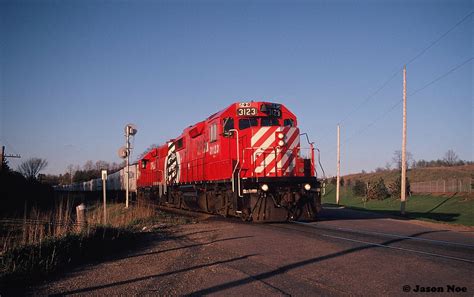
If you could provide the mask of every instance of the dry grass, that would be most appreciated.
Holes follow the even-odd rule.
[[[107,223],[104,224],[103,210],[102,205],[92,205],[86,209],[86,220],[87,224],[84,226],[77,224],[75,210],[69,202],[60,202],[52,209],[48,211],[41,211],[35,208],[22,218],[0,219],[0,237],[2,241],[0,248],[0,255],[6,251],[22,246],[36,244],[40,244],[47,239],[64,237],[70,234],[89,233],[97,226],[106,225],[110,227],[121,228],[125,228],[147,220],[153,220],[153,218],[158,218],[162,221],[172,223],[180,223],[178,218],[173,218],[155,210],[155,206],[149,205],[132,206],[125,210],[124,204],[109,204],[107,207]]]
[[[22,218],[12,219],[0,219],[0,237],[2,241],[0,256],[0,287],[32,281],[39,280],[67,266],[85,262],[89,260],[99,259],[105,255],[130,247],[141,241],[136,239],[144,234],[136,231],[141,230],[162,232],[166,226],[190,222],[190,219],[157,211],[154,205],[132,205],[127,209],[121,204],[109,204],[107,208],[107,224],[104,224],[103,209],[101,205],[93,205],[86,209],[86,224],[77,224],[75,210],[68,202],[58,204],[54,209],[44,212],[34,209]]]

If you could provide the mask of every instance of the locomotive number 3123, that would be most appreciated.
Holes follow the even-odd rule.
[[[237,115],[240,116],[256,116],[257,114],[257,109],[252,107],[253,108],[241,108],[237,109]]]

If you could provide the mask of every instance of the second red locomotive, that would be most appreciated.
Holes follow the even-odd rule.
[[[212,115],[205,120],[185,129],[181,135],[162,146],[149,151],[138,163],[137,191],[139,199],[156,200],[161,204],[182,208],[241,217],[246,220],[261,221],[278,221],[315,218],[320,208],[320,185],[316,177],[313,143],[308,143],[309,148],[302,148],[300,144],[300,134],[296,116],[283,105],[266,102],[243,102],[233,104],[223,110]]]

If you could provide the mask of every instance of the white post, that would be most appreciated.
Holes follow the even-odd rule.
[[[107,223],[107,219],[106,202],[106,186],[107,174],[107,170],[102,170],[101,173],[102,177],[103,195],[103,207],[104,225],[108,224]]]
[[[336,193],[336,204],[339,204],[340,198],[340,126],[338,123],[337,128],[337,174]]]
[[[407,89],[406,70],[406,64],[403,70],[403,122],[402,145],[402,166],[401,171],[402,169],[401,176],[401,215],[405,214],[406,194],[406,148],[407,120],[406,116],[407,108],[407,94],[406,87]]]

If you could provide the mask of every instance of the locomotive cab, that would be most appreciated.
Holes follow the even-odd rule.
[[[222,135],[226,138],[238,139],[238,145],[231,143],[228,147],[234,147],[236,152],[230,156],[235,158],[232,180],[233,184],[232,190],[237,197],[238,205],[236,206],[243,217],[249,216],[255,221],[278,221],[288,219],[299,219],[302,215],[307,219],[314,219],[320,207],[320,193],[319,184],[316,178],[314,163],[313,145],[308,143],[309,147],[303,149],[300,145],[300,133],[295,116],[281,104],[252,102],[236,104],[235,117],[224,118]]]

